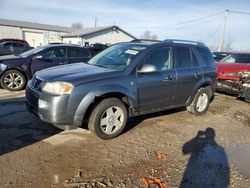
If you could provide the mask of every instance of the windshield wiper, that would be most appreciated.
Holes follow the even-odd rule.
[[[89,64],[91,65],[100,67],[104,68],[108,68],[106,66],[98,64]]]

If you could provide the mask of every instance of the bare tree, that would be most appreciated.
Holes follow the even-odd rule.
[[[233,48],[233,40],[230,38],[228,39],[224,42],[223,48],[221,50],[224,52],[231,52],[236,50]],[[214,42],[214,43],[207,44],[208,48],[212,51],[214,52],[218,51],[219,48],[218,43]]]
[[[214,43],[212,44],[207,45],[207,46],[210,50],[210,51],[214,52],[218,51],[218,45]]]
[[[157,40],[158,37],[157,34],[152,34],[151,31],[148,30],[144,31],[144,33],[139,37],[142,39],[156,40]]]
[[[233,41],[230,37],[225,43],[224,45],[224,49],[223,50],[227,52],[229,52],[233,51]]]
[[[74,30],[80,29],[84,28],[83,27],[82,23],[78,22],[75,22],[71,24],[71,28],[75,29]]]

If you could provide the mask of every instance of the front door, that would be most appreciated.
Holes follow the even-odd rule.
[[[32,74],[33,74],[38,71],[43,69],[61,65],[68,64],[68,60],[66,57],[66,48],[64,47],[54,47],[40,52],[33,57],[32,62],[31,68]]]
[[[138,87],[138,95],[140,107],[140,111],[146,111],[171,106],[174,97],[174,93],[176,81],[176,71],[172,67],[172,49],[169,47],[161,47],[161,48],[153,50],[150,54],[145,57],[142,64],[137,68],[143,70],[144,65],[149,65],[154,67],[156,71],[137,73]]]

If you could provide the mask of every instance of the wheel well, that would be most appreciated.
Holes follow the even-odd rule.
[[[209,97],[211,98],[213,95],[213,91],[211,85],[209,83],[205,83],[199,88],[208,88],[209,90]]]
[[[191,104],[196,94],[199,90],[199,89],[204,88],[209,88],[209,96],[211,99],[212,101],[213,99],[213,91],[211,85],[212,84],[207,83],[203,83],[202,85],[195,89],[193,95],[189,97],[186,103],[189,105],[190,104]]]
[[[131,104],[128,97],[125,95],[121,93],[117,92],[113,92],[111,93],[107,93],[100,96],[95,97],[93,101],[88,108],[85,114],[83,122],[86,123],[88,122],[89,118],[91,113],[94,109],[102,100],[110,98],[116,98],[123,102],[129,111],[129,106],[130,108]]]

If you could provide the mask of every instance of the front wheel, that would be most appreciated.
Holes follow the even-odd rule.
[[[105,99],[98,104],[92,112],[89,119],[88,126],[89,130],[93,133],[97,135],[99,137],[103,139],[109,139],[113,138],[117,136],[122,132],[126,125],[128,117],[128,114],[127,109],[124,103],[118,99],[114,98],[108,98],[110,99]]]
[[[1,78],[1,86],[5,89],[9,90],[10,91],[18,91],[24,88],[26,84],[26,78],[20,71],[16,70],[9,70],[4,73]]]
[[[209,90],[208,88],[200,88],[196,94],[192,102],[188,107],[187,105],[187,111],[193,114],[197,115],[201,115],[205,114],[208,109],[210,103]]]

